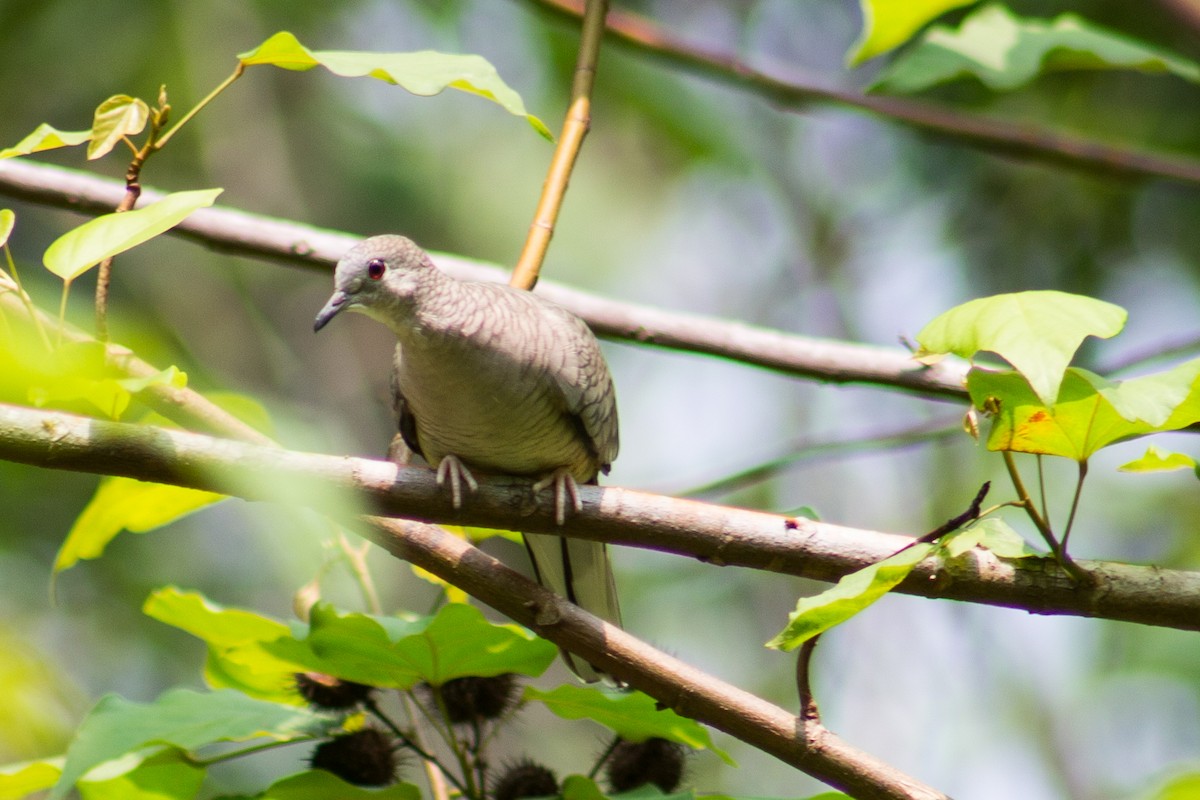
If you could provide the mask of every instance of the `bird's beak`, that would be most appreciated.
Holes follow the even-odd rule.
[[[330,320],[348,306],[349,297],[344,291],[339,289],[333,293],[329,300],[316,316],[314,323],[314,332],[320,331]]]

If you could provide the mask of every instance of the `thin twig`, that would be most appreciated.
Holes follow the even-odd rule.
[[[862,94],[857,91],[822,86],[809,78],[787,80],[764,73],[731,56],[685,42],[647,18],[624,10],[610,13],[607,33],[617,41],[655,58],[758,95],[777,106],[800,112],[817,102],[862,110],[956,143],[1007,156],[1018,156],[1055,165],[1118,176],[1164,178],[1200,186],[1200,162],[1187,158],[1169,156],[1024,123],[1014,123],[964,113],[925,102],[905,98]],[[533,4],[561,16],[576,17],[581,13],[579,0],[532,0]]]
[[[811,662],[820,633],[803,642],[797,655],[796,678],[800,709],[799,716],[806,724],[815,723],[820,724],[820,713],[811,684]]]
[[[541,266],[550,243],[574,165],[591,124],[591,95],[596,73],[608,6],[608,0],[588,0],[582,26],[579,51],[572,84],[570,104],[526,242],[510,280],[512,286],[530,290],[537,282]]]
[[[1065,527],[1061,542],[1064,553],[1066,553],[1069,538],[1072,531],[1081,496],[1082,489],[1088,472],[1088,461],[1085,459],[1078,462],[1078,475],[1067,521]]]
[[[403,745],[413,751],[420,758],[426,762],[435,764],[443,776],[467,797],[475,799],[475,795],[469,793],[463,785],[453,773],[447,771],[434,754],[426,750],[423,746],[401,729],[381,710],[373,699],[368,698],[362,705],[380,721],[400,740]]]
[[[1077,581],[1081,583],[1091,581],[1089,574],[1072,560],[1058,540],[1048,522],[1038,511],[1034,502],[1025,487],[1011,451],[1005,450],[1002,454],[1006,468],[1019,498],[1031,520],[1049,547],[1059,565]]]

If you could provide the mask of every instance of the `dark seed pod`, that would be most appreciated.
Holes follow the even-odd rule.
[[[448,681],[439,688],[449,721],[454,724],[484,721],[498,718],[511,707],[515,699],[517,680],[515,674],[508,673],[492,677],[463,677]]]
[[[494,800],[515,800],[532,797],[554,797],[560,794],[557,778],[549,769],[530,760],[526,759],[508,766],[496,782],[492,792]]]
[[[369,697],[375,687],[349,681],[345,681],[332,676],[314,672],[307,672],[295,674],[295,684],[302,697],[310,704],[318,708],[332,710],[346,710],[356,707]]]
[[[374,728],[364,728],[355,732],[335,737],[320,744],[315,750],[310,760],[311,767],[330,772],[349,783],[364,786],[380,786],[395,783],[399,764],[393,740],[382,731]]]
[[[654,784],[666,794],[674,791],[681,781],[686,751],[681,744],[655,737],[639,743],[620,741],[613,750],[607,762],[607,775],[612,790],[616,793],[626,792],[647,784]]]

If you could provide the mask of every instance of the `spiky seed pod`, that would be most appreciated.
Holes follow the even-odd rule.
[[[516,674],[508,673],[492,677],[482,677],[468,676],[447,681],[440,688],[440,693],[449,721],[454,724],[485,721],[498,718],[511,708],[516,696],[517,682]]]
[[[520,798],[557,796],[560,792],[556,776],[551,770],[528,759],[524,759],[508,766],[496,781],[492,793],[494,800],[520,800]]]
[[[315,672],[306,672],[295,674],[295,684],[302,697],[310,704],[320,709],[335,710],[345,710],[353,708],[366,701],[373,691],[374,687],[354,682],[341,680],[335,677]]]
[[[611,788],[616,793],[626,792],[651,782],[665,793],[671,793],[679,784],[682,777],[686,750],[682,745],[665,739],[654,737],[638,743],[623,740],[616,745],[609,757],[606,771]]]
[[[311,767],[330,772],[349,783],[362,786],[381,786],[395,782],[399,765],[394,741],[382,730],[367,727],[348,734],[337,736],[322,743],[316,748],[310,760]]]

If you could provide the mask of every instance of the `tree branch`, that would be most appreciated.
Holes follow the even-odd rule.
[[[538,292],[583,317],[598,334],[606,338],[717,356],[794,376],[841,384],[862,383],[914,392],[930,397],[964,399],[965,365],[948,359],[928,367],[918,363],[903,349],[800,336],[702,315],[670,311],[612,300],[542,280]],[[361,238],[221,207],[199,209],[170,232],[216,250],[279,263],[325,270]],[[83,172],[15,160],[0,161],[0,195],[91,214],[107,213],[124,193],[123,184]],[[434,254],[438,265],[457,278],[503,282],[507,277],[501,269],[446,254]],[[142,194],[146,203],[162,196],[148,188]]]
[[[456,511],[430,470],[368,459],[301,453],[143,425],[110,422],[16,406],[0,405],[0,458],[43,467],[117,475],[220,492],[249,499],[307,505],[336,517],[361,512],[401,516],[427,521],[555,534],[686,555],[717,566],[740,566],[829,581],[883,559],[913,540],[906,537],[611,487],[580,486],[583,508],[562,526],[556,526],[550,497],[533,498],[527,480],[483,476],[467,507]],[[901,593],[1022,609],[1033,613],[1105,618],[1187,630],[1200,630],[1200,573],[1096,561],[1078,562],[1097,579],[1093,586],[1080,586],[1050,558],[1001,559],[980,548],[950,563],[927,559],[897,588]]]
[[[716,727],[855,797],[888,800],[939,800],[947,797],[853,747],[828,731],[662,652],[549,592],[461,539],[429,524],[370,516],[357,516],[329,490],[391,483],[384,496],[397,496],[419,516],[441,517],[449,503],[430,471],[382,462],[298,453],[155,427],[105,421],[0,404],[0,457],[46,467],[112,474],[219,491],[250,499],[308,503],[354,525],[392,554],[438,575],[547,639],[591,661],[616,678],[643,691],[679,713]],[[513,511],[513,497],[528,493],[528,485],[504,487],[485,481],[478,495],[493,509],[498,495],[505,497],[508,517],[524,527],[536,519]],[[373,506],[382,498],[365,493]]]
[[[662,61],[758,95],[777,106],[794,111],[804,110],[813,103],[842,106],[871,113],[948,141],[1007,156],[1016,156],[1060,166],[1122,177],[1164,178],[1195,185],[1200,184],[1200,163],[1194,159],[1164,155],[1024,123],[1015,123],[967,114],[925,102],[898,97],[873,95],[822,85],[810,78],[786,80],[761,72],[731,56],[685,42],[645,17],[624,10],[613,10],[608,17],[608,34],[617,42]],[[531,0],[540,9],[575,21],[581,13],[579,0]]]

